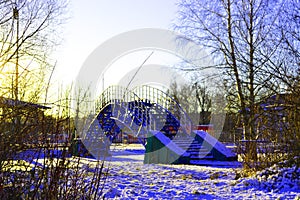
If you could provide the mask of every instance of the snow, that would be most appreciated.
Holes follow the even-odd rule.
[[[218,165],[217,161],[214,166],[178,165],[148,164],[143,164],[145,150],[143,146],[138,144],[132,144],[128,145],[120,144],[113,144],[111,147],[110,155],[104,163],[105,170],[107,177],[104,186],[101,198],[108,199],[192,199],[300,199],[300,169],[294,166],[287,168],[283,168],[277,165],[255,174],[251,177],[247,178],[240,177],[242,169],[238,162],[223,162],[222,166]],[[96,170],[97,161],[90,158],[81,158],[79,163],[77,157],[69,157],[70,165],[80,163],[81,170],[87,170],[85,180],[81,180],[78,184],[92,185],[93,181],[93,174]],[[42,165],[44,161],[42,158],[34,160]],[[204,162],[203,164],[209,164]]]
[[[106,166],[109,166],[109,173],[104,190],[104,195],[105,199],[196,199],[295,199],[300,198],[300,170],[294,167],[285,169],[282,169],[277,166],[269,169],[272,173],[266,178],[266,171],[262,171],[249,178],[238,178],[238,174],[241,169],[235,162],[226,162],[228,166],[225,165],[216,167],[208,166],[183,165],[143,164],[143,146],[133,145],[115,145],[112,149],[112,157],[106,161]],[[282,181],[278,182],[279,179],[274,179],[274,177],[282,177]]]

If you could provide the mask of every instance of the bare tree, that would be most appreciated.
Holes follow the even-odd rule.
[[[208,89],[208,87],[197,82],[194,83],[179,85],[175,82],[173,82],[170,86],[170,91],[168,92],[182,107],[187,113],[195,125],[202,124],[209,124],[210,122],[210,117],[212,105],[211,99],[212,97]]]
[[[60,26],[65,20],[65,15],[66,1],[46,0],[47,1],[35,0],[30,1],[16,0],[6,0],[0,2],[0,57],[1,87],[2,95],[13,98],[16,100],[28,98],[29,94],[36,95],[37,91],[45,90],[45,87],[35,83],[41,83],[40,79],[41,75],[45,75],[44,71],[48,72],[52,70],[53,65],[49,64],[50,60],[49,58],[52,50],[59,42]],[[32,91],[28,92],[30,88]]]
[[[47,81],[50,73],[54,70],[54,66],[51,64],[50,55],[53,48],[58,44],[59,40],[58,34],[65,15],[65,1],[45,0],[47,1],[34,0],[30,1],[16,0],[6,0],[0,2],[0,56],[1,96],[14,102],[14,106],[9,115],[3,116],[7,119],[4,121],[11,121],[12,128],[6,134],[11,134],[10,137],[14,137],[18,136],[19,138],[26,137],[27,120],[28,116],[23,111],[22,105],[24,100],[28,102],[38,102],[47,93],[49,85]]]
[[[284,44],[286,44],[287,48],[289,51],[289,53],[293,55],[294,59],[296,59],[296,63],[299,67],[300,65],[300,31],[299,27],[300,21],[300,4],[299,0],[292,0],[288,1],[290,5],[289,9],[286,6],[284,12],[286,16],[286,21],[283,21],[281,28],[283,36],[284,36]]]
[[[279,70],[287,70],[288,66],[286,65],[287,57],[283,48],[284,34],[289,31],[283,31],[279,27],[288,20],[286,12],[293,12],[289,3],[294,1],[275,1],[253,0],[214,0],[210,1],[202,0],[183,0],[178,4],[179,12],[177,22],[174,26],[176,30],[182,33],[187,37],[182,40],[192,40],[207,49],[215,58],[216,67],[223,69],[226,79],[225,83],[227,85],[232,105],[241,113],[241,121],[243,128],[244,139],[247,141],[246,146],[246,154],[245,159],[248,163],[257,161],[256,141],[258,134],[255,125],[257,113],[256,105],[264,99],[277,92],[279,93],[282,89],[281,81],[277,75]],[[299,25],[293,28],[299,29]]]
[[[199,124],[209,124],[210,122],[210,116],[212,104],[211,94],[209,93],[208,88],[206,85],[201,85],[197,82],[195,82],[193,86],[194,90],[195,88],[196,98],[197,99],[199,106],[200,109],[199,114]]]

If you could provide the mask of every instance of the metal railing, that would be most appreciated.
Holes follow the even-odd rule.
[[[190,134],[191,130],[192,122],[188,115],[176,100],[171,97],[170,95],[163,91],[157,88],[147,85],[143,85],[141,86],[135,87],[132,91],[140,98],[145,102],[149,102],[154,104],[154,106],[163,108],[166,112],[170,113],[180,122],[180,126],[182,130],[186,133]]]

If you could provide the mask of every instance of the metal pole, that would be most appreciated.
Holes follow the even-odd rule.
[[[17,25],[16,29],[17,27],[16,34],[16,55],[15,72],[15,86],[14,90],[15,96],[15,100],[18,101],[18,83],[19,79],[18,81],[19,72],[18,68],[19,62],[19,12],[17,8],[17,6],[16,5],[14,9],[13,7],[13,16],[14,20],[17,20]]]

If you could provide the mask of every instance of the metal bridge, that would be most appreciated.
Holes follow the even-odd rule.
[[[176,101],[164,91],[147,85],[143,85],[130,90],[120,86],[110,86],[101,94],[96,104],[96,115],[90,123],[85,135],[82,138],[84,144],[92,155],[99,158],[110,149],[109,147],[113,140],[122,132],[139,138],[146,149],[144,163],[173,163],[196,164],[201,160],[236,160],[236,155],[231,152],[223,145],[207,133],[192,130],[192,122],[188,115]]]

